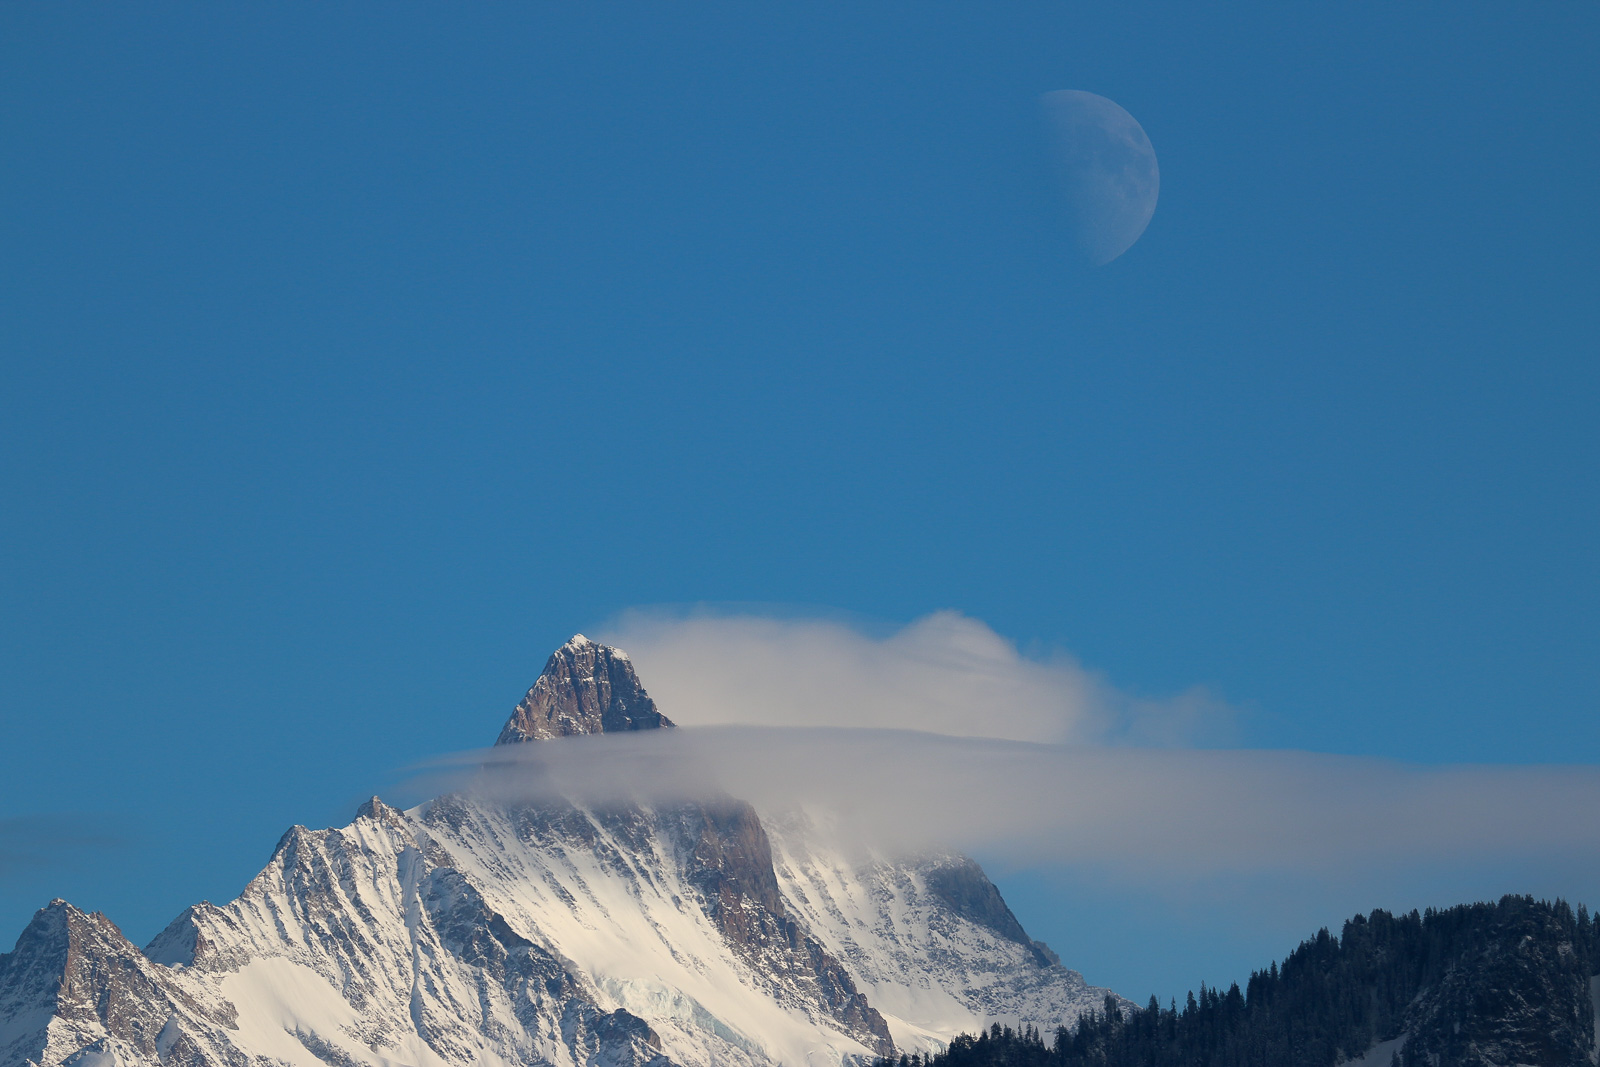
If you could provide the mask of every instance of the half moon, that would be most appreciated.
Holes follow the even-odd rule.
[[[1155,152],[1143,128],[1126,110],[1105,97],[1081,90],[1059,90],[1043,94],[1041,101],[1058,187],[1063,199],[1074,241],[1082,255],[1095,266],[1104,265],[1121,255],[1139,239],[1153,215],[1159,194],[1159,172]]]

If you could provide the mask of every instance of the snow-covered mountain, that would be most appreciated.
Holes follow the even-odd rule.
[[[345,828],[288,831],[265,869],[228,905],[193,905],[140,952],[107,919],[56,900],[39,912],[0,964],[0,1065],[275,1065],[356,1067],[550,1064],[595,1067],[845,1064],[892,1052],[926,1050],[992,1021],[1055,1026],[1106,997],[1029,938],[977,864],[960,856],[849,857],[830,843],[830,833],[797,813],[760,813],[736,798],[603,808],[571,802],[505,803],[452,793],[403,812],[372,798]],[[564,736],[674,727],[643,689],[625,654],[577,636],[556,652],[502,731],[498,744],[547,743]]]

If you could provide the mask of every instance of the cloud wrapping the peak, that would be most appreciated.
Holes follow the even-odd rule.
[[[1030,659],[985,624],[954,612],[939,612],[880,637],[836,621],[736,615],[631,613],[603,632],[603,640],[628,651],[648,692],[683,729],[569,738],[465,753],[437,764],[411,787],[416,798],[456,788],[506,801],[671,802],[720,792],[749,801],[766,814],[806,809],[844,845],[887,855],[955,848],[1018,867],[1070,869],[1168,893],[1205,882],[1270,878],[1297,900],[1358,884],[1365,900],[1391,899],[1411,879],[1439,876],[1451,887],[1470,875],[1505,892],[1552,884],[1580,886],[1600,877],[1600,768],[1585,766],[1451,766],[1300,752],[1174,747],[1229,720],[1229,710],[1199,688],[1161,701],[1133,697],[1065,655]]]
[[[435,766],[428,790],[461,789],[498,801],[541,802],[566,798],[601,807],[616,803],[673,803],[724,793],[752,802],[764,814],[803,808],[832,827],[839,843],[890,855],[942,849],[974,851],[1020,866],[1071,865],[1141,882],[1289,873],[1316,878],[1384,878],[1406,869],[1492,863],[1507,871],[1574,863],[1594,873],[1600,853],[1600,770],[1590,767],[1421,766],[1371,758],[1260,750],[1190,750],[1042,744],[876,729],[704,726],[556,739],[466,753]]]
[[[1170,699],[1144,699],[1122,692],[1063,652],[1046,660],[1030,659],[984,623],[950,610],[933,613],[881,638],[835,621],[735,615],[678,615],[630,612],[605,631],[603,640],[627,651],[656,704],[680,725],[738,725],[902,729],[959,737],[984,737],[1052,744],[1122,739],[1170,744],[1225,727],[1231,717],[1227,707],[1198,687]]]

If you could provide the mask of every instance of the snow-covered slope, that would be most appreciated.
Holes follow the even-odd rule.
[[[597,808],[567,802],[495,803],[451,794],[402,813],[373,798],[347,827],[315,831],[296,826],[235,902],[191,906],[141,953],[107,920],[58,901],[41,911],[0,965],[0,1066],[211,1064],[365,1067],[553,1064],[562,1067],[701,1067],[851,1063],[890,1052],[933,1048],[957,1033],[997,1020],[1053,1026],[1105,997],[1028,938],[977,865],[956,856],[850,861],[812,823],[793,815],[764,819],[738,799]],[[620,653],[578,637],[558,650],[502,732],[501,743],[541,743],[572,734],[670,728]]]
[[[150,961],[102,914],[86,914],[58,899],[39,911],[20,937],[13,952],[0,957],[0,1064],[65,1063],[86,1067],[104,1064],[164,1062],[206,1064],[238,1062],[229,1032],[238,1022],[231,1006],[216,1000],[203,983]]]
[[[878,856],[852,859],[802,814],[768,815],[777,876],[792,913],[847,967],[871,1003],[886,1017],[896,1046],[908,1051],[943,1046],[954,1033],[972,1033],[996,1021],[1019,1027],[1029,1022],[1045,1032],[1087,1010],[1102,1008],[1108,990],[1089,986],[1078,972],[1064,968],[1049,947],[1030,940],[993,885],[974,861],[950,853],[897,861]]]
[[[237,1012],[236,1046],[253,1055],[291,1064],[660,1064],[658,1041],[641,1019],[601,1006],[586,978],[544,945],[516,931],[428,839],[413,819],[373,798],[349,827],[314,832],[297,826],[285,836],[267,867],[232,904],[192,906],[145,949],[150,960],[173,967],[206,987],[213,1002],[232,1004]]]
[[[731,800],[722,808],[698,805],[659,810],[635,807],[605,813],[570,807],[495,810],[449,796],[417,812],[429,835],[513,925],[531,931],[593,981],[602,1002],[647,1018],[673,1060],[685,1064],[831,1063],[890,1051],[888,1031],[839,964],[787,915],[772,880],[765,838],[751,809]]]

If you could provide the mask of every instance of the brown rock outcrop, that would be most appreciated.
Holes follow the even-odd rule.
[[[579,633],[552,654],[538,680],[514,710],[495,744],[508,744],[566,736],[674,727],[674,723],[660,712],[639,681],[630,661],[621,651],[593,642]]]

